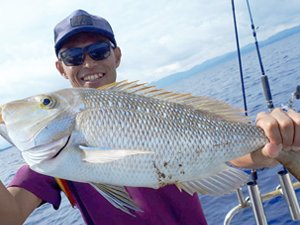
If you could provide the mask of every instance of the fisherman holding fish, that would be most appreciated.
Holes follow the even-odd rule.
[[[121,51],[117,44],[113,31],[109,23],[101,17],[92,15],[82,10],[77,10],[54,27],[55,50],[57,57],[56,68],[64,78],[68,79],[73,88],[58,91],[48,95],[39,95],[25,101],[21,100],[1,106],[1,118],[0,123],[7,131],[0,133],[21,150],[25,161],[30,165],[21,167],[7,188],[0,181],[0,224],[22,224],[37,207],[48,202],[57,210],[61,201],[60,192],[64,191],[71,203],[79,209],[86,224],[191,224],[207,224],[205,219],[197,193],[217,195],[221,192],[231,191],[247,178],[237,169],[225,165],[222,161],[229,161],[233,166],[245,168],[260,168],[278,165],[278,160],[283,164],[287,163],[279,155],[300,150],[300,115],[293,110],[285,112],[278,108],[269,113],[262,112],[257,115],[256,126],[248,125],[241,116],[232,117],[231,112],[236,110],[214,99],[207,103],[207,99],[159,91],[134,83],[116,82],[117,70],[121,61]],[[205,148],[196,150],[196,154],[185,149],[172,151],[180,144],[173,145],[169,153],[170,142],[187,144],[182,134],[173,138],[166,126],[159,127],[159,123],[169,116],[167,123],[171,125],[178,122],[178,127],[174,127],[175,132],[183,130],[188,137],[198,131],[190,129],[189,125],[195,123],[195,118],[199,119],[201,113],[206,116],[200,119],[206,128],[213,121],[214,127],[223,126],[230,131],[215,136],[223,136],[235,130],[244,129],[252,133],[241,137],[237,134],[231,138],[243,138],[242,144],[248,142],[252,149],[250,154],[230,152],[230,157],[224,158],[213,168],[208,165],[200,172],[196,169],[210,163],[206,156],[214,161],[220,160]],[[118,139],[121,135],[128,134],[133,131],[122,117],[136,115],[131,118],[131,124],[136,125],[146,121],[146,129],[138,134],[141,139],[137,143],[128,136]],[[220,151],[226,147],[232,149],[230,141],[218,141],[212,145]],[[37,110],[34,116],[34,121],[41,121],[28,128],[27,123],[33,110]],[[100,114],[109,117],[104,119],[116,118],[106,123],[94,119]],[[199,144],[206,145],[209,141],[195,138],[191,138],[195,146]],[[142,117],[152,110],[156,116],[155,123],[151,128],[152,116]],[[25,111],[16,115],[13,108],[23,105]],[[163,134],[167,138],[162,149],[157,148]],[[201,112],[202,108],[216,109],[218,114]],[[110,139],[125,143],[104,146]],[[157,129],[166,129],[157,137],[152,137]],[[117,123],[123,129],[114,129],[110,123]],[[151,149],[149,136],[158,141],[154,143]],[[68,117],[63,114],[67,109],[73,112]],[[211,131],[201,131],[202,136],[209,135]],[[60,133],[49,134],[49,130],[56,131],[60,128]],[[164,112],[162,108],[168,108],[173,114]],[[153,173],[142,173],[151,167]],[[129,148],[132,141],[137,148]],[[51,121],[60,122],[59,128]],[[99,108],[107,105],[98,112],[95,105]],[[90,115],[94,110],[99,114]],[[253,132],[257,136],[251,140]],[[87,104],[93,109],[88,111]],[[218,179],[223,180],[222,184],[218,183]],[[53,135],[50,142],[48,135]],[[193,167],[188,167],[194,160]],[[243,150],[249,147],[242,145]],[[227,178],[233,180],[226,183]],[[155,109],[149,108],[155,104]],[[161,106],[161,111],[155,110]]]

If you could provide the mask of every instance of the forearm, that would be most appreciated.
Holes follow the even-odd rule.
[[[275,159],[268,157],[267,157],[263,155],[261,149],[250,154],[248,154],[244,156],[233,160],[229,162],[232,165],[238,167],[243,168],[260,169],[266,167],[273,167],[279,164]]]
[[[18,204],[14,197],[7,189],[0,180],[0,225],[8,225],[12,224],[13,225],[22,224],[25,220],[22,215],[19,208]]]
[[[14,225],[23,224],[28,217],[33,211],[37,207],[41,204],[42,200],[38,197],[32,193],[20,187],[14,187],[6,188],[0,180],[0,225],[10,225],[10,224]]]

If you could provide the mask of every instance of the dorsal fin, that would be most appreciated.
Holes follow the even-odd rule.
[[[239,108],[227,104],[227,103],[212,98],[208,98],[203,96],[193,96],[189,93],[190,94],[183,94],[166,91],[163,89],[158,89],[154,86],[148,87],[147,84],[137,84],[138,81],[128,82],[126,80],[117,82],[103,86],[98,88],[98,90],[104,90],[130,93],[146,97],[150,97],[156,99],[169,102],[177,103],[183,105],[190,106],[197,110],[205,111],[222,118],[224,120],[232,122],[237,122],[249,124],[251,122],[249,117],[240,114],[246,112]]]

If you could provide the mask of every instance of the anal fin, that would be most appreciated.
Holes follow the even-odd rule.
[[[184,182],[182,182],[180,186],[183,190],[192,195],[196,192],[203,194],[208,194],[213,196],[217,196],[221,195],[228,194],[235,190],[245,183],[248,179],[249,175],[243,171],[235,168],[224,165],[224,169],[218,171],[211,176],[199,180]]]

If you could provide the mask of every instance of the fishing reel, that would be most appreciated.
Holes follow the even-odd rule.
[[[287,105],[282,104],[281,107],[284,111],[289,111],[287,110],[293,109],[293,107],[294,99],[298,99],[296,100],[300,99],[300,85],[297,85],[296,87],[296,91],[293,93],[292,93],[289,101]]]

